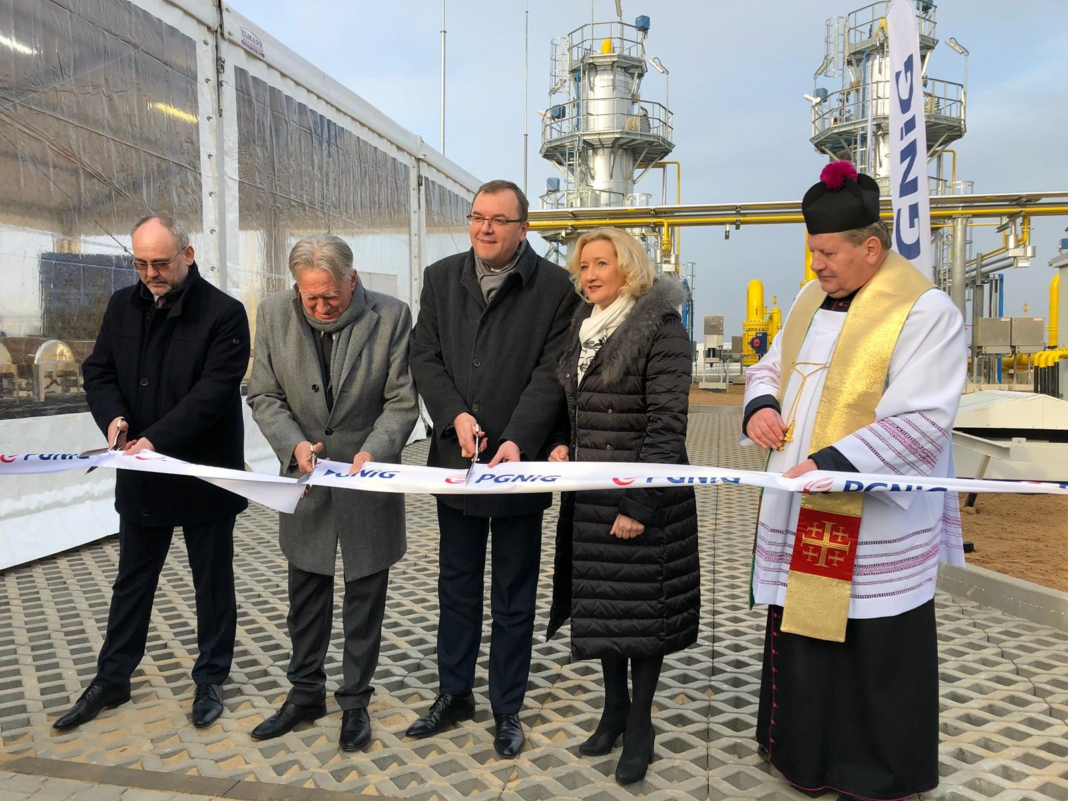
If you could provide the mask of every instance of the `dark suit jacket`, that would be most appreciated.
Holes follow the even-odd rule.
[[[487,436],[486,460],[491,459],[502,441],[516,442],[526,460],[545,459],[547,439],[563,406],[563,392],[555,377],[555,365],[564,347],[571,316],[579,300],[566,270],[540,257],[528,245],[515,268],[487,306],[476,278],[473,250],[449,257],[425,269],[420,309],[411,347],[411,371],[435,426],[428,463],[432,466],[466,468],[470,460],[464,459],[452,423],[458,413],[472,413]],[[551,493],[507,496],[441,496],[440,501],[469,515],[491,517],[525,514],[545,509],[552,503]]]
[[[121,415],[129,421],[129,439],[147,437],[159,453],[196,463],[238,469],[244,466],[244,442],[240,387],[250,356],[250,332],[243,304],[202,279],[194,263],[180,297],[172,304],[158,310],[139,282],[112,294],[93,351],[83,364],[84,387],[90,411],[103,433],[114,418]],[[119,470],[116,477],[116,511],[144,526],[194,525],[237,514],[247,508],[247,500],[195,478],[148,474]]]

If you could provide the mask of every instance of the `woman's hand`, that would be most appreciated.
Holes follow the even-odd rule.
[[[621,539],[632,539],[642,534],[646,527],[640,522],[622,514],[618,514],[611,530],[611,535]]]
[[[553,462],[567,462],[569,458],[569,447],[565,445],[557,445],[550,453],[548,457],[548,461]]]

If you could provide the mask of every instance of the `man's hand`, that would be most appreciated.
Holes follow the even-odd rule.
[[[610,532],[612,536],[622,539],[629,539],[634,538],[642,534],[646,527],[638,521],[622,514],[618,514]]]
[[[126,433],[129,427],[127,422],[124,417],[118,416],[109,424],[106,437],[107,439],[107,446],[110,448],[114,447],[123,451],[126,446]]]
[[[779,412],[770,407],[766,407],[754,413],[749,420],[746,433],[747,437],[759,446],[770,449],[776,449],[782,445],[787,428]]]
[[[783,473],[783,478],[793,478],[818,469],[818,467],[813,459],[806,459],[806,460],[795,466]]]
[[[567,462],[569,459],[569,448],[565,445],[557,445],[551,452],[548,457],[548,461],[553,462]]]
[[[370,453],[363,451],[356,453],[349,471],[348,471],[350,475],[358,473],[366,462],[374,462],[374,458]]]
[[[521,461],[521,453],[519,447],[515,443],[508,441],[504,441],[500,446],[496,454],[488,466],[492,468],[503,462],[517,462]]]
[[[453,426],[460,444],[463,457],[469,459],[474,457],[476,453],[475,447],[477,420],[470,414],[465,412],[456,416],[453,422]],[[478,441],[478,452],[484,451],[486,446],[485,432],[479,431],[477,435]]]
[[[155,451],[154,446],[149,439],[142,437],[126,444],[123,451],[124,455],[132,456],[144,451]]]
[[[313,446],[309,441],[301,441],[296,447],[294,451],[294,456],[298,468],[301,473],[311,473],[314,468],[312,462],[312,454],[318,454],[322,452],[323,446],[320,441]]]

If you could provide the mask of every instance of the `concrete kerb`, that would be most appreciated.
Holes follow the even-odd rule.
[[[939,589],[950,594],[1040,625],[1068,632],[1068,593],[1048,588],[1020,579],[977,566],[957,567],[942,563],[937,585]]]

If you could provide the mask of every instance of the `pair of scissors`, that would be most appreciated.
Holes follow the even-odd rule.
[[[478,463],[481,441],[481,430],[476,421],[474,428],[475,449],[465,479],[465,483],[470,480],[473,470]]]
[[[83,451],[78,455],[83,456],[91,456],[111,452],[122,452],[122,448],[119,444],[119,438],[128,433],[117,426],[115,435],[107,448],[101,448]],[[97,469],[96,464],[86,470],[86,475]],[[125,418],[120,417],[119,422],[126,422]]]

